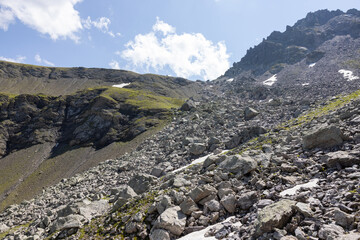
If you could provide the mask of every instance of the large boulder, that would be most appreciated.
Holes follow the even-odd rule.
[[[262,134],[266,133],[266,129],[262,127],[258,126],[253,126],[255,127],[249,127],[242,129],[243,130],[239,133],[235,135],[226,142],[225,143],[225,147],[228,149],[234,148],[235,147],[242,143],[243,143],[249,140]]]
[[[256,236],[260,236],[264,233],[273,231],[275,227],[276,228],[283,228],[288,222],[291,218],[294,212],[294,208],[297,202],[290,200],[284,199],[272,204],[267,206],[259,211],[256,226]]]
[[[181,235],[183,232],[185,228],[186,222],[186,216],[181,210],[179,206],[175,206],[167,209],[158,217],[154,225],[154,229],[164,229],[177,236]]]
[[[195,203],[196,203],[205,198],[209,196],[217,193],[217,190],[213,187],[209,185],[203,185],[205,186],[197,187],[191,191],[189,195]]]
[[[303,138],[303,145],[304,149],[311,149],[316,147],[325,148],[331,147],[342,144],[343,142],[343,135],[339,127],[332,125],[321,125],[320,127],[305,134]]]
[[[355,156],[350,153],[346,151],[335,151],[337,152],[333,152],[327,153],[324,157],[324,158],[328,167],[335,167],[338,165],[342,166],[343,167],[350,167],[356,164],[360,164],[360,158]]]
[[[206,149],[206,145],[202,143],[192,143],[191,145],[190,143],[189,153],[196,156],[202,154]]]
[[[344,229],[341,227],[337,225],[333,224],[328,224],[330,225],[323,225],[320,230],[319,233],[319,239],[326,240],[336,240],[341,238],[341,237],[344,233]]]
[[[191,215],[192,212],[196,211],[200,210],[199,209],[196,203],[189,197],[185,199],[180,205],[181,211],[187,215]]]
[[[117,196],[117,199],[115,203],[114,202],[113,210],[116,210],[123,206],[128,200],[129,199],[133,198],[137,196],[137,194],[130,186],[126,185],[122,185],[118,190],[119,192]]]
[[[180,109],[183,111],[190,111],[192,109],[196,108],[196,104],[192,99],[188,99],[181,107]]]
[[[252,191],[250,192],[249,192],[242,194],[239,196],[237,205],[238,205],[240,209],[245,210],[246,210],[253,206],[258,200],[258,195],[256,191]]]
[[[244,116],[245,120],[249,120],[253,118],[259,114],[260,113],[256,110],[250,107],[246,107],[244,111]]]
[[[141,194],[149,190],[150,186],[155,182],[157,178],[151,175],[142,173],[138,173],[140,174],[137,174],[131,178],[128,184],[137,194]]]
[[[218,165],[218,169],[226,172],[230,172],[234,174],[237,174],[241,176],[246,174],[256,169],[257,165],[256,161],[249,157],[245,157],[238,155],[234,155],[228,157],[222,162]]]
[[[84,223],[88,222],[86,221],[88,220],[84,217],[80,215],[69,215],[65,217],[59,217],[50,227],[50,233],[52,233],[56,231],[60,231],[65,229],[78,228],[82,227]]]

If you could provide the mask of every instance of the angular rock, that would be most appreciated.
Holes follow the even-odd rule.
[[[129,182],[128,184],[137,194],[141,194],[149,190],[150,186],[156,181],[156,177],[153,176],[148,174],[141,173],[134,176],[133,177]]]
[[[332,125],[323,125],[312,131],[306,134],[303,138],[303,145],[304,149],[311,149],[317,147],[326,148],[331,147],[342,144],[343,142],[343,135],[339,127]]]
[[[158,217],[154,225],[154,229],[162,228],[163,229],[167,230],[171,233],[177,236],[181,235],[185,228],[186,222],[186,216],[185,214],[181,212],[181,210],[179,206],[175,206],[167,209]]]
[[[192,99],[188,99],[181,107],[180,109],[183,111],[189,111],[194,108],[196,108],[196,104],[195,103]]]
[[[213,187],[209,185],[205,185],[201,187],[197,187],[191,191],[189,195],[193,200],[196,203],[208,196],[214,194],[216,194],[217,190]]]
[[[57,212],[57,216],[59,217],[63,217],[73,214],[79,214],[79,206],[74,204],[70,205],[65,206],[59,210]]]
[[[310,205],[305,203],[300,202],[296,203],[295,208],[295,209],[306,217],[311,217],[313,216],[313,212],[310,207]]]
[[[237,201],[235,195],[234,195],[230,194],[232,195],[227,195],[220,201],[221,203],[224,207],[229,213],[234,213],[236,209],[236,203]]]
[[[214,199],[210,201],[209,201],[204,204],[204,207],[208,209],[212,212],[217,212],[221,210],[222,208],[221,204],[216,200]]]
[[[343,235],[344,231],[345,230],[341,227],[337,225],[333,224],[328,224],[330,225],[323,225],[320,230],[319,233],[319,238],[323,240],[338,240]]]
[[[180,205],[181,211],[187,215],[191,215],[192,212],[196,211],[200,210],[199,209],[195,202],[189,197],[185,199]]]
[[[170,239],[170,235],[166,230],[160,229],[156,229],[150,233],[150,240],[170,240],[171,238]]]
[[[78,228],[82,227],[85,222],[87,222],[87,221],[83,216],[79,215],[69,215],[67,216],[58,218],[50,227],[50,233],[52,233],[56,231],[60,231],[66,229],[74,228]]]
[[[256,236],[259,236],[267,232],[271,232],[275,228],[283,228],[287,224],[294,212],[294,208],[297,202],[285,199],[270,205],[269,205],[262,209],[258,211],[258,215],[256,227]]]
[[[218,165],[218,169],[224,171],[229,172],[240,175],[244,175],[256,169],[257,167],[257,162],[251,158],[249,157],[245,157],[238,155],[234,155],[228,157],[222,162]]]
[[[337,224],[345,228],[347,228],[351,226],[354,221],[354,215],[348,214],[338,209],[337,208],[334,212],[334,217],[336,224]]]
[[[190,146],[189,151],[190,154],[197,156],[197,155],[201,155],[206,149],[206,145],[202,143],[193,143],[188,146]]]
[[[245,193],[239,196],[237,204],[241,210],[246,210],[253,206],[258,200],[258,195],[256,191],[250,191],[252,192]]]
[[[333,152],[327,153],[324,157],[325,160],[326,158],[326,163],[328,167],[335,167],[338,165],[340,165],[342,167],[350,167],[356,164],[360,164],[360,158],[356,157],[357,156],[352,155],[345,151],[335,151],[337,152]]]
[[[250,107],[246,107],[244,111],[244,116],[245,120],[250,120],[259,114],[260,113],[256,110]]]

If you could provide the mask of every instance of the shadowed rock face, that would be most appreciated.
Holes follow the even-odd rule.
[[[1,95],[0,116],[0,156],[3,156],[15,150],[25,148],[30,146],[47,142],[51,142],[73,146],[93,146],[97,149],[116,141],[121,141],[125,142],[132,139],[149,128],[157,125],[167,118],[170,109],[161,108],[167,105],[158,106],[148,106],[144,108],[130,102],[126,98],[122,99],[120,97],[116,100],[106,94],[107,88],[94,89],[96,90],[78,92],[77,94],[63,97],[50,97],[42,95],[21,95],[14,97],[5,95]],[[125,91],[124,94],[129,91],[133,94],[137,93],[141,95],[141,93],[136,91],[115,89],[114,91]],[[170,100],[169,107],[177,107],[170,102],[173,101],[164,97],[165,101]],[[143,96],[145,102],[149,96]]]
[[[274,74],[282,69],[281,64],[293,64],[298,62],[305,58],[309,55],[312,56],[312,52],[319,46],[326,41],[331,39],[337,35],[349,35],[354,38],[360,37],[360,12],[354,9],[345,13],[339,10],[335,11],[321,10],[313,13],[309,13],[304,19],[298,21],[293,27],[287,26],[286,31],[284,32],[275,31],[271,33],[269,37],[263,40],[260,44],[253,48],[250,48],[240,62],[234,63],[233,67],[226,71],[225,76],[233,77],[244,71],[250,71],[256,75],[264,74],[267,70],[271,70]]]

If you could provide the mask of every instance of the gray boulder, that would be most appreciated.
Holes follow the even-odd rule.
[[[183,111],[190,111],[192,109],[196,108],[196,104],[195,103],[192,99],[188,99],[181,107],[180,109]]]
[[[323,240],[338,240],[344,233],[344,229],[341,227],[337,225],[333,224],[328,224],[330,225],[323,225],[319,232],[319,238]]]
[[[294,208],[297,202],[290,200],[285,199],[267,206],[259,211],[256,226],[256,236],[260,236],[264,233],[273,231],[275,227],[276,228],[283,228],[287,224],[294,212]]]
[[[79,215],[69,215],[67,216],[58,218],[50,227],[50,233],[52,233],[56,231],[60,231],[65,229],[78,228],[82,227],[84,223],[88,222],[87,221],[83,216]]]
[[[315,130],[311,131],[304,136],[303,139],[303,145],[304,149],[310,149],[318,147],[322,148],[326,148],[331,147],[342,144],[343,142],[343,135],[339,127],[337,127],[333,125],[323,125],[321,126]]]
[[[158,217],[154,225],[154,229],[164,229],[177,236],[181,235],[183,232],[185,228],[186,222],[186,216],[185,214],[181,212],[181,210],[179,206],[175,206],[167,209]]]
[[[199,209],[196,203],[189,197],[185,199],[180,205],[181,211],[187,215],[191,215],[192,212],[196,211],[200,210]]]
[[[156,177],[153,176],[148,174],[141,173],[132,177],[128,184],[137,194],[141,194],[147,191],[154,182],[156,182]]]
[[[150,240],[170,240],[171,238],[170,239],[170,235],[166,230],[160,229],[155,229],[155,230],[151,232],[150,236]]]
[[[209,185],[205,185],[201,187],[197,187],[191,191],[189,195],[193,200],[196,203],[205,198],[209,196],[217,193],[217,190],[213,187]]]
[[[249,120],[257,116],[259,113],[258,111],[252,108],[248,107],[246,107],[244,111],[244,116],[245,120]]]
[[[257,165],[256,161],[249,157],[245,157],[238,155],[234,155],[228,157],[222,162],[218,165],[218,169],[224,171],[229,172],[240,175],[241,176],[246,174],[256,169]]]
[[[249,140],[262,134],[266,133],[266,129],[262,127],[258,126],[253,126],[255,127],[248,127],[244,129],[242,129],[242,131],[229,139],[229,140],[225,142],[225,147],[228,149],[234,148],[235,147],[242,143],[243,143]]]
[[[342,166],[343,167],[350,167],[356,164],[360,164],[360,158],[357,157],[353,155],[349,154],[349,152],[343,151],[336,151],[338,152],[333,152],[327,153],[324,157],[325,160],[328,167],[335,167],[338,165]]]
[[[116,202],[114,203],[113,210],[116,210],[123,206],[128,200],[129,199],[133,198],[137,196],[136,192],[129,186],[128,185],[124,185],[119,188],[119,193],[118,193]]]
[[[258,201],[258,195],[256,191],[250,191],[252,192],[245,193],[239,196],[237,204],[238,205],[240,209],[245,210],[249,209],[252,206]]]
[[[190,143],[189,153],[196,156],[202,154],[206,149],[206,145],[203,143],[192,143],[191,145]]]
[[[234,213],[236,208],[236,201],[237,203],[235,196],[236,195],[231,194],[229,195],[227,195],[221,199],[221,203],[224,207],[229,213]]]
[[[354,221],[355,220],[354,215],[348,214],[338,209],[337,208],[334,212],[334,217],[336,224],[337,224],[345,228],[347,228],[351,226]]]

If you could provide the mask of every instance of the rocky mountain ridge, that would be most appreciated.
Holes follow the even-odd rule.
[[[323,53],[314,51],[318,47],[326,41],[338,36],[350,35],[354,39],[359,37],[360,31],[360,22],[359,24],[360,13],[355,9],[351,9],[345,13],[339,10],[335,11],[321,10],[314,13],[309,13],[303,20],[299,20],[293,27],[287,26],[286,31],[282,33],[275,31],[254,48],[250,48],[240,62],[234,63],[232,67],[226,71],[225,76],[232,77],[244,72],[249,71],[256,76],[269,71],[274,74],[278,72],[282,69],[284,64],[294,64],[306,58],[313,59],[311,63],[321,59]]]
[[[126,87],[136,90],[146,90],[159,95],[178,98],[186,98],[194,96],[199,88],[196,83],[182,78],[171,77],[152,74],[139,74],[131,71],[107,69],[95,68],[85,68],[83,67],[73,68],[46,67],[0,61],[0,76],[1,92],[12,94],[42,94],[54,96],[74,94],[77,90],[98,87],[109,86],[132,83]]]

